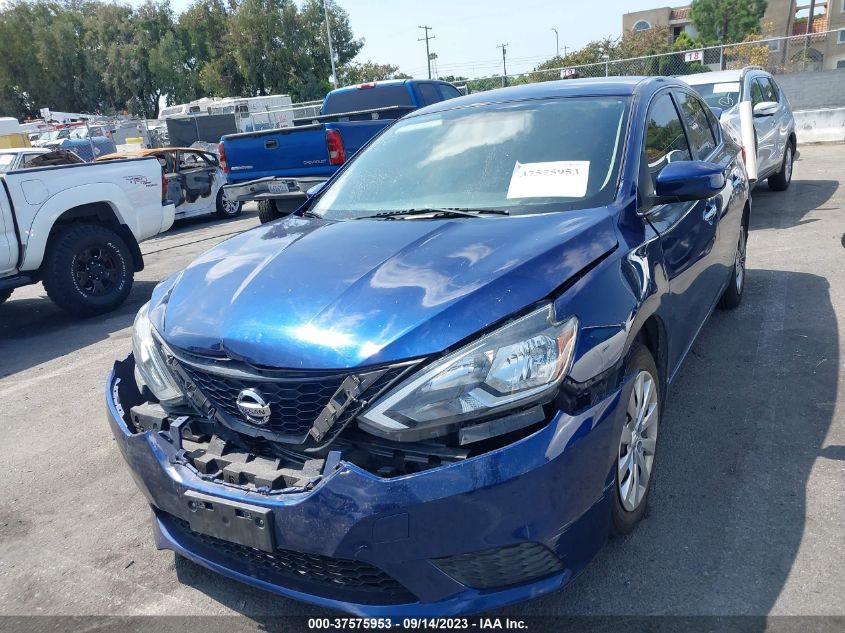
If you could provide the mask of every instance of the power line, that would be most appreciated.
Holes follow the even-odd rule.
[[[426,45],[426,50],[428,70],[428,78],[431,79],[432,78],[431,69],[431,56],[429,46],[429,39],[435,39],[435,35],[429,35],[429,31],[434,29],[431,27],[426,25],[424,26],[420,26],[417,28],[425,30],[425,34],[424,38],[417,39],[420,41],[425,41]]]

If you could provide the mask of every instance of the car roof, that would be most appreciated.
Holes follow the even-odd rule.
[[[434,79],[396,79],[392,80],[383,80],[372,82],[363,82],[337,88],[328,94],[345,92],[357,90],[363,85],[370,86],[376,86],[378,87],[396,85],[404,85],[408,83],[429,83],[449,84],[446,81]]]
[[[15,154],[24,152],[39,153],[46,153],[54,151],[48,148],[26,147],[20,147],[16,148],[6,148],[0,149],[0,153],[5,154]]]
[[[652,77],[625,76],[621,77],[608,77],[560,80],[528,84],[475,93],[439,102],[416,111],[407,117],[475,105],[552,98],[588,96],[630,96],[655,90],[660,87],[673,85],[683,87],[684,83],[669,77]]]
[[[742,69],[727,70],[693,74],[677,77],[691,86],[705,84],[716,83],[737,82],[741,81],[745,74],[752,73],[768,74],[760,68],[744,68]]]

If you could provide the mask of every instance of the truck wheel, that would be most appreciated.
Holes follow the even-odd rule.
[[[261,224],[265,224],[281,217],[280,215],[277,215],[275,201],[273,200],[260,200],[258,203],[258,214]]]
[[[134,274],[131,255],[124,241],[111,229],[99,225],[77,224],[63,228],[51,238],[42,268],[43,285],[50,299],[63,310],[78,316],[91,316],[111,311],[123,303],[131,291]]]
[[[242,211],[242,203],[238,201],[232,200],[225,194],[225,189],[221,187],[218,192],[216,200],[216,212],[219,217],[226,218],[233,218],[239,216]]]
[[[258,202],[259,218],[262,224],[287,216],[298,209],[304,203],[304,198],[295,198],[291,199],[280,199],[262,200]]]
[[[7,299],[8,300],[11,295],[13,291],[13,289],[6,289],[4,290],[0,290],[0,304],[4,303]]]

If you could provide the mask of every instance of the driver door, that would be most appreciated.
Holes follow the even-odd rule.
[[[191,203],[210,198],[212,189],[213,178],[216,168],[200,151],[193,151],[179,150],[179,172],[187,201]]]
[[[682,111],[672,94],[667,90],[656,95],[649,109],[639,181],[641,196],[640,210],[658,233],[663,252],[664,266],[669,281],[672,330],[678,334],[669,341],[669,367],[674,368],[681,361],[718,297],[723,280],[716,247],[719,217],[718,203],[715,199],[652,205],[648,199],[654,192],[656,180],[663,168],[671,162],[697,160],[705,149],[691,143],[687,129],[682,121]]]

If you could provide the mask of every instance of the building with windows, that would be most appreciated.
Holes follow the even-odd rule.
[[[805,42],[807,51],[806,67],[812,70],[845,68],[845,0],[814,0],[814,16],[809,16],[810,5],[809,0],[769,0],[766,11],[761,21],[760,32],[764,37],[773,38],[769,45],[778,64],[785,66],[792,62],[800,61],[804,66]],[[665,7],[627,13],[622,16],[623,32],[637,32],[659,27],[667,27],[670,31],[670,37],[673,42],[683,31],[692,37],[698,36],[688,5],[679,7]],[[832,30],[840,31],[830,35],[815,35]],[[796,37],[788,41],[775,38]],[[810,39],[799,37],[807,34],[809,29]]]

